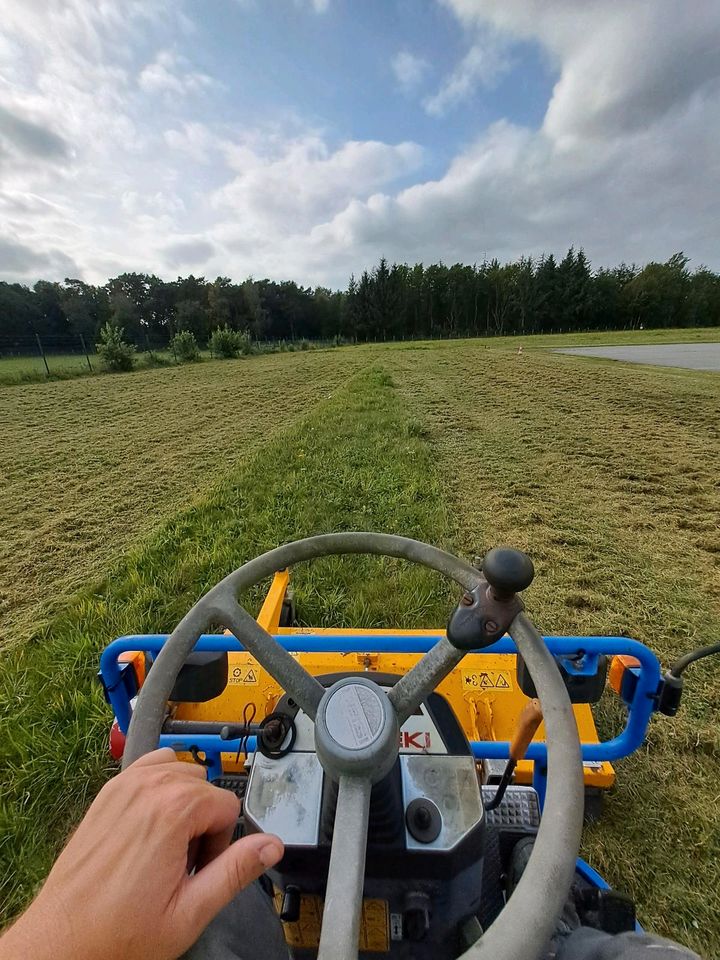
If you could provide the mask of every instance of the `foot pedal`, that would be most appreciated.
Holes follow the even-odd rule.
[[[497,808],[485,812],[486,824],[504,829],[535,830],[540,826],[540,811],[537,793],[532,787],[527,786],[511,785],[507,789],[503,798]],[[482,785],[482,794],[484,803],[490,802],[495,795],[496,786]]]
[[[230,774],[215,778],[211,781],[212,785],[231,791],[243,802],[248,780],[248,775],[235,775]],[[244,835],[244,821],[242,809],[232,836],[232,843]]]
[[[212,785],[228,790],[234,793],[242,800],[245,794],[248,780],[247,775],[235,775],[230,774],[215,778],[211,781]]]

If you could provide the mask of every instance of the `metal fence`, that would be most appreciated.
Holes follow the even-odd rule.
[[[34,334],[18,336],[0,335],[0,385],[35,381],[47,378],[68,378],[101,371],[95,344],[92,339],[79,333],[66,335],[46,334]],[[154,338],[147,334],[137,338],[125,337],[135,348],[142,366],[166,365],[177,361],[172,345]],[[335,346],[337,341],[303,340],[294,341],[286,340],[269,340],[254,344],[254,352],[263,353],[278,352]],[[201,353],[209,357],[213,355],[210,350],[201,346]]]
[[[36,379],[39,375],[60,377],[99,372],[99,367],[95,343],[81,333],[64,335],[50,334],[37,334],[18,336],[0,336],[0,382],[28,379]],[[153,343],[149,336],[137,339],[128,338],[128,342],[133,343],[138,353],[166,353],[171,356],[170,348],[164,343]]]

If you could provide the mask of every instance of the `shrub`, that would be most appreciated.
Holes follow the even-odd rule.
[[[246,355],[252,352],[252,342],[248,333],[233,330],[227,326],[215,329],[211,334],[209,345],[213,356],[223,358],[231,358],[236,357],[241,353]]]
[[[151,349],[147,351],[145,361],[147,366],[152,368],[155,367],[166,367],[171,364],[171,360],[167,357],[155,350]]]
[[[240,352],[244,355],[249,355],[256,351],[256,347],[252,340],[251,335],[246,330],[238,334],[240,341]]]
[[[194,335],[192,331],[187,330],[176,333],[170,342],[170,346],[176,358],[180,362],[195,362],[200,360],[200,353],[198,345]]]
[[[302,339],[300,342],[300,350],[302,351],[306,351],[310,349],[310,343],[307,339]]]
[[[99,341],[96,345],[97,352],[103,367],[110,371],[116,372],[133,370],[135,362],[135,347],[123,340],[123,328],[109,321],[101,329],[99,335]]]

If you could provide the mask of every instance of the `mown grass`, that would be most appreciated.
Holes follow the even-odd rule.
[[[8,357],[0,357],[0,386],[6,386],[64,380],[109,374],[94,351],[90,356],[90,364],[85,354],[46,354],[47,365],[40,354]],[[276,353],[299,352],[318,349],[325,350],[336,344],[327,342],[301,340],[297,341],[279,341],[253,343],[251,354],[244,357]],[[135,354],[135,371],[182,365],[186,362],[179,359],[171,347],[155,350],[138,350]],[[218,360],[209,349],[201,349],[197,362]]]
[[[574,332],[551,334],[531,334],[455,340],[428,340],[406,341],[383,344],[383,348],[389,350],[431,351],[469,347],[481,350],[508,349],[516,353],[521,344],[524,350],[545,350],[572,346],[627,345],[674,343],[720,342],[720,326],[705,328],[669,328],[665,329]]]
[[[0,698],[3,735],[0,745],[4,789],[0,894],[5,919],[21,907],[45,874],[60,843],[110,771],[105,748],[110,715],[94,680],[100,649],[115,636],[129,631],[168,631],[204,590],[245,560],[280,542],[328,530],[368,528],[399,532],[438,542],[448,527],[438,483],[434,479],[429,453],[383,371],[371,370],[357,377],[303,420],[270,440],[242,466],[216,485],[212,493],[170,521],[99,584],[78,595],[30,644],[7,651],[0,668]],[[353,623],[366,626],[387,623],[432,625],[443,620],[449,603],[448,587],[427,571],[392,561],[356,558],[351,561],[330,560],[298,568],[293,579],[300,610],[311,623]]]
[[[33,589],[34,610],[41,609],[41,583],[32,579],[35,557],[48,564],[49,588],[63,598],[82,579],[89,585],[23,647],[15,646],[1,660],[3,835],[0,868],[7,916],[20,907],[49,865],[54,851],[109,771],[104,747],[109,714],[92,682],[100,648],[119,632],[169,629],[202,590],[251,555],[284,540],[326,530],[362,527],[406,532],[472,555],[504,541],[528,549],[536,563],[537,579],[528,593],[528,608],[544,632],[627,633],[647,642],[668,662],[675,654],[720,636],[720,436],[720,381],[715,374],[620,364],[602,366],[546,351],[550,346],[599,341],[566,337],[528,348],[531,339],[405,344],[260,359],[216,380],[212,364],[164,372],[153,388],[138,374],[30,388],[12,422],[17,436],[30,432],[19,456],[2,463],[25,515],[4,508],[0,522],[20,536],[24,562],[9,573],[14,597]],[[685,702],[678,718],[654,720],[647,748],[622,764],[602,822],[585,833],[586,852],[612,882],[637,898],[641,920],[713,957],[720,955],[719,670],[708,662],[687,674]],[[435,625],[444,621],[451,597],[437,581],[399,564],[355,559],[299,568],[294,577],[302,618],[314,623]],[[52,511],[78,518],[83,497],[94,506],[77,548],[58,531],[48,558],[41,553]],[[611,700],[598,713],[605,735],[619,719]],[[338,389],[360,369],[379,361],[385,371],[367,372]],[[690,339],[693,331],[656,331],[671,340]],[[632,342],[649,342],[646,330]]]
[[[98,356],[92,352],[89,365],[85,354],[46,354],[47,368],[41,356],[0,357],[0,385],[5,386],[66,380],[107,374]],[[173,365],[177,362],[170,350],[141,351],[136,354],[136,370],[142,370]],[[209,359],[210,355],[206,350],[202,355],[204,359]]]
[[[511,543],[529,551],[536,564],[536,579],[527,596],[528,608],[544,632],[629,634],[653,647],[667,665],[677,654],[720,638],[720,380],[717,375],[619,364],[601,369],[573,357],[534,352],[520,357],[507,350],[490,350],[469,343],[440,352],[394,355],[393,373],[425,426],[455,521],[454,540],[459,550],[482,552],[496,543]],[[635,896],[642,919],[652,927],[687,942],[707,956],[720,956],[720,664],[708,661],[687,673],[685,702],[677,718],[654,720],[646,748],[618,766],[618,785],[608,799],[603,822],[586,832],[585,848],[593,863],[615,884]],[[620,717],[613,703],[598,712],[603,734],[612,734]]]
[[[596,331],[585,333],[570,333],[539,335],[528,337],[516,337],[499,338],[510,344],[518,344],[522,342],[524,349],[541,349],[571,346],[627,345],[704,342],[720,342],[720,326],[706,328],[675,328],[644,330]]]
[[[524,349],[544,349],[548,347],[641,344],[688,342],[717,342],[720,338],[720,327],[705,328],[678,328],[638,331],[597,331],[589,333],[575,333],[498,337],[480,340],[485,348],[523,344]],[[84,354],[47,354],[49,375],[41,356],[0,357],[0,386],[10,386],[107,374],[96,355],[91,353],[90,369]],[[154,351],[139,351],[136,356],[137,371],[177,365],[177,360],[170,348]],[[281,341],[255,344],[254,352],[259,354],[292,352],[313,349],[325,349],[330,345],[306,341]],[[383,344],[383,348],[398,349],[432,349],[454,341],[415,341],[390,344]],[[199,357],[203,361],[213,360],[209,350],[202,350]]]
[[[49,378],[46,369],[50,369],[50,378],[62,380],[91,374],[86,357],[81,354],[47,354],[47,368],[41,355],[34,356],[0,357],[0,385],[40,382]],[[90,363],[95,370],[98,366],[97,358],[92,358],[96,361]]]
[[[363,351],[337,351],[257,357],[251,363],[233,360],[55,383],[37,384],[0,390],[0,422],[3,426],[3,442],[0,446],[0,531],[0,643],[24,639],[76,588],[101,577],[111,563],[175,512],[189,504],[273,432],[283,428],[332,391],[366,361]]]

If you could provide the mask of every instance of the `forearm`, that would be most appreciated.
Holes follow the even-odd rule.
[[[0,960],[88,960],[72,946],[71,928],[69,918],[61,916],[48,916],[41,903],[35,902],[9,927],[0,934]]]

